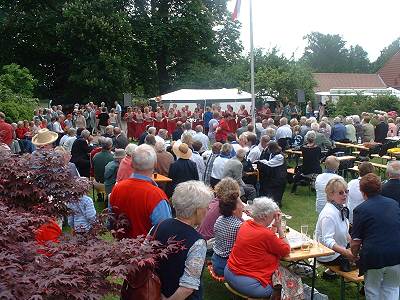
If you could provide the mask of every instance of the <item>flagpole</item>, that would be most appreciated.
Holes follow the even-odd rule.
[[[251,63],[250,67],[251,71],[251,97],[252,113],[252,121],[254,128],[254,132],[256,132],[255,129],[255,114],[256,110],[255,105],[255,85],[254,80],[255,82],[254,75],[254,55],[253,34],[253,19],[252,4],[252,0],[250,0],[249,5],[250,3],[250,55]]]

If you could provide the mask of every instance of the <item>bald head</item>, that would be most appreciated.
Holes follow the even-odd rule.
[[[336,172],[338,170],[340,163],[340,162],[336,156],[330,155],[332,156],[328,156],[325,161],[325,165],[328,170],[332,170]]]

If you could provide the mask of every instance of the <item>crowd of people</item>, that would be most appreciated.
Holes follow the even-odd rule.
[[[17,154],[52,149],[60,153],[73,176],[92,178],[96,190],[105,190],[106,199],[99,192],[98,199],[105,201],[116,215],[124,215],[132,225],[126,233],[126,238],[150,234],[163,243],[173,236],[185,241],[185,250],[173,255],[161,263],[158,270],[165,298],[201,299],[202,287],[201,276],[207,250],[213,249],[212,262],[215,272],[224,277],[234,289],[252,297],[266,297],[280,292],[274,276],[279,268],[279,259],[290,252],[289,243],[282,228],[280,208],[287,183],[287,156],[284,151],[289,148],[301,151],[304,163],[296,168],[292,192],[301,184],[304,175],[315,174],[316,210],[319,214],[315,232],[316,239],[337,253],[331,256],[318,259],[325,264],[340,265],[345,271],[353,261],[358,261],[361,274],[365,274],[365,287],[367,299],[398,299],[400,276],[400,161],[389,162],[387,170],[389,180],[383,185],[369,162],[363,162],[359,167],[360,178],[347,182],[338,174],[340,163],[335,153],[343,151],[334,142],[362,143],[370,148],[385,145],[386,138],[399,135],[400,119],[386,114],[374,114],[364,113],[359,116],[336,116],[332,120],[320,113],[317,119],[308,102],[306,116],[302,116],[295,104],[277,105],[273,112],[267,104],[258,110],[255,125],[244,105],[236,113],[229,104],[224,112],[218,104],[203,108],[199,105],[191,112],[188,106],[178,108],[175,103],[167,110],[162,104],[153,111],[151,107],[128,107],[125,114],[117,101],[110,110],[103,104],[76,105],[71,113],[64,112],[62,106],[35,110],[33,120],[7,124],[5,114],[0,112],[0,147]],[[96,215],[91,197],[83,196],[80,203],[70,207],[76,213],[68,221],[77,233],[88,231]],[[154,172],[169,177],[172,182],[158,186],[153,179]],[[247,221],[241,219],[245,204],[252,219]],[[325,278],[334,275],[327,269]]]

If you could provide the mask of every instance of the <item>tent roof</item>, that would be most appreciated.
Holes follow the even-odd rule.
[[[176,91],[166,94],[160,96],[162,101],[184,101],[207,100],[239,100],[243,101],[247,100],[251,100],[251,94],[247,92],[243,91],[239,91],[238,89],[181,89]],[[156,100],[156,96],[155,98],[149,100]]]

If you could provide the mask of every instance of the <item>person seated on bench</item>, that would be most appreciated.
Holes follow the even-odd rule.
[[[297,187],[303,176],[303,175],[318,174],[323,173],[320,164],[320,159],[322,154],[321,152],[321,148],[315,144],[316,135],[314,131],[309,131],[305,137],[306,145],[302,146],[301,148],[303,160],[303,163],[301,167],[301,174],[295,174],[293,186],[291,192],[295,194]]]
[[[354,217],[352,231],[351,249],[354,256],[360,255],[359,266],[360,275],[364,274],[365,284],[365,294],[367,300],[379,299],[392,300],[399,300],[400,268],[400,210],[398,202],[392,199],[380,195],[381,189],[381,180],[376,174],[370,173],[361,178],[360,183],[360,190],[365,201],[359,205],[354,210]]]
[[[215,222],[214,229],[215,242],[213,246],[214,253],[211,260],[215,274],[219,276],[223,276],[225,267],[230,253],[235,242],[238,230],[242,223],[243,223],[242,216],[244,205],[240,198],[240,192],[238,183],[233,179],[227,176],[215,187],[221,189],[221,184],[225,187],[223,194],[220,198],[219,203],[219,211],[221,215]]]
[[[317,240],[327,247],[335,251],[336,253],[329,256],[319,257],[318,261],[328,265],[337,265],[341,266],[342,271],[350,271],[349,259],[354,262],[355,258],[349,249],[345,248],[350,241],[349,230],[349,220],[348,222],[349,210],[343,205],[346,203],[348,191],[347,188],[347,183],[341,178],[333,178],[328,183],[325,190],[327,198],[327,202],[319,215],[315,231],[315,235]],[[324,277],[328,278],[334,274],[325,271]]]
[[[290,254],[290,248],[289,243],[281,226],[281,213],[278,206],[271,198],[264,197],[254,199],[253,204],[249,206],[251,215],[254,219],[246,221],[242,224],[238,232],[236,240],[226,266],[224,274],[225,279],[230,286],[238,292],[250,297],[270,297],[273,291],[272,276],[279,266],[280,258]],[[280,237],[277,237],[274,231],[268,227],[272,222]]]

